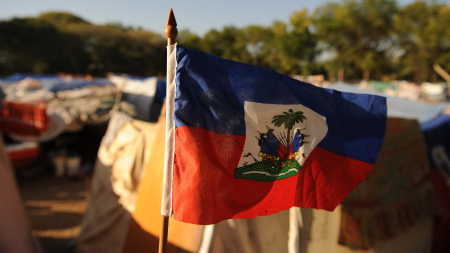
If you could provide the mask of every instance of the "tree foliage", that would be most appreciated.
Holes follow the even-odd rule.
[[[436,81],[437,77],[431,67],[435,63],[441,64],[449,70],[450,66],[450,39],[448,26],[450,23],[450,6],[442,6],[432,3],[432,4],[422,1],[417,1],[405,7],[396,14],[394,21],[398,46],[401,50],[397,60],[401,68],[399,69],[402,76],[411,76],[414,81],[419,82],[430,80]]]
[[[330,79],[337,78],[366,80],[373,79],[396,78],[411,80],[418,82],[443,80],[432,71],[432,64],[437,63],[450,73],[450,6],[431,2],[417,1],[406,6],[399,7],[394,0],[344,0],[340,2],[329,2],[319,7],[311,14],[303,9],[292,13],[287,23],[278,21],[267,27],[255,25],[243,27],[226,26],[220,30],[212,29],[202,36],[193,33],[188,30],[180,31],[176,42],[189,48],[203,51],[224,58],[271,69],[284,74],[295,75],[325,74]],[[108,72],[122,72],[138,75],[164,75],[166,66],[165,39],[161,35],[138,28],[128,27],[118,22],[101,25],[95,25],[84,19],[69,13],[57,12],[48,12],[33,18],[17,18],[0,21],[0,75],[9,75],[16,72],[43,73],[69,72],[83,74],[104,75]]]
[[[139,75],[163,75],[165,71],[165,41],[162,36],[148,31],[126,28],[120,25],[94,25],[80,18],[68,13],[60,13],[52,12],[43,14],[36,18],[16,18],[5,21],[0,21],[0,68],[0,75],[9,75],[16,72],[33,73],[39,74],[65,72],[85,74],[104,75],[108,72],[124,72]]]
[[[317,41],[316,36],[313,35],[310,30],[311,24],[311,20],[306,10],[305,9],[295,12],[291,15],[289,24],[284,24],[281,22],[275,22],[272,27],[274,35],[274,46],[277,50],[273,56],[273,60],[278,63],[278,67],[281,72],[292,75],[299,74],[308,75],[312,73],[316,67],[315,64],[315,57],[317,52],[316,47]]]
[[[317,9],[314,15],[314,25],[316,29],[316,36],[320,40],[327,46],[326,49],[336,52],[336,59],[339,64],[339,68],[351,68],[355,71],[364,73],[364,79],[368,80],[371,72],[382,69],[384,65],[389,64],[386,57],[386,53],[392,43],[390,37],[392,33],[392,21],[397,9],[396,5],[394,0],[344,0],[341,4],[337,3],[333,3],[322,6]]]

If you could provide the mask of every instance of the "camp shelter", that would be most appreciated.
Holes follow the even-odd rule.
[[[77,132],[83,129],[85,125],[100,125],[106,123],[109,119],[109,111],[114,104],[116,88],[109,80],[104,78],[78,77],[51,75],[33,75],[17,74],[0,80],[0,88],[5,94],[2,103],[4,107],[0,115],[0,129],[18,142],[25,141],[47,142],[54,139],[64,132]]]
[[[107,85],[112,83],[108,79],[104,78],[94,78],[91,76],[79,76],[71,77],[73,76],[51,75],[42,75],[26,74],[22,74],[18,73],[13,75],[9,77],[0,79],[0,83],[10,84],[19,82],[24,81],[34,81],[34,83],[39,83],[40,88],[44,90],[52,92],[56,92],[66,90],[72,90],[92,86],[102,86]]]
[[[113,110],[107,131],[101,143],[98,153],[98,157],[92,179],[88,201],[88,208],[82,223],[82,230],[78,239],[77,252],[121,252],[127,241],[128,229],[134,224],[132,215],[137,209],[138,190],[142,188],[141,181],[150,182],[145,184],[155,188],[151,192],[158,191],[157,184],[152,183],[154,175],[147,180],[140,180],[147,175],[147,168],[150,161],[159,149],[159,138],[164,138],[164,134],[159,133],[160,124],[152,122],[154,117],[158,119],[165,95],[165,82],[161,83],[158,78],[147,78],[141,79],[118,76],[114,76],[110,79],[117,85],[123,97],[118,99],[133,105],[135,114],[129,115],[118,102],[117,107]],[[147,240],[146,243],[150,243],[156,240]],[[156,114],[154,107],[158,110]]]
[[[81,233],[78,239],[78,252],[119,252],[126,237],[131,218],[131,214],[135,208],[135,201],[141,177],[148,160],[156,134],[155,135],[156,124],[135,120],[121,112],[114,112],[109,124],[108,129],[103,139],[98,152],[98,156],[91,182],[88,200],[88,208],[83,219]]]
[[[120,92],[120,100],[132,106],[133,110],[134,118],[140,120],[151,122],[157,122],[165,96],[166,90],[166,81],[158,77],[135,77],[116,75],[111,75],[107,78],[117,87]]]

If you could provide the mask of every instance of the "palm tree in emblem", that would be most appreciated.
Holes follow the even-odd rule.
[[[294,111],[290,108],[288,112],[283,112],[283,114],[281,115],[277,115],[273,116],[272,121],[272,122],[275,126],[280,127],[284,124],[285,128],[286,130],[287,128],[287,134],[286,139],[287,137],[286,144],[286,150],[289,150],[291,145],[290,142],[290,132],[293,128],[295,124],[301,122],[303,123],[303,120],[306,119],[303,112],[302,111],[292,112]]]

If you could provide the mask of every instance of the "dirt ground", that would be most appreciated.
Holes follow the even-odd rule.
[[[79,235],[81,228],[81,220],[87,206],[86,201],[86,183],[84,179],[55,178],[49,175],[41,175],[41,176],[30,178],[22,178],[18,177],[18,185],[22,195],[28,218],[32,228],[32,232],[40,242],[45,253],[65,253],[74,252],[75,238]]]

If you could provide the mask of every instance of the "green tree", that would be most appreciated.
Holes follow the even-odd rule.
[[[52,12],[43,14],[36,18],[13,19],[0,22],[0,71],[0,75],[9,75],[15,72],[35,73],[39,74],[65,72],[85,74],[87,73],[101,76],[109,72],[124,72],[136,75],[164,75],[166,66],[165,39],[160,35],[152,32],[125,26],[119,23],[115,23],[103,25],[94,25],[74,15],[67,13]]]
[[[291,15],[289,24],[285,24],[276,20],[272,26],[274,37],[274,47],[276,50],[272,55],[268,55],[273,63],[277,61],[278,65],[276,68],[279,72],[292,75],[296,74],[309,75],[315,67],[316,45],[318,43],[315,36],[310,32],[311,22],[310,17],[305,9],[292,13]]]
[[[337,60],[342,68],[354,68],[362,73],[365,80],[369,79],[372,72],[378,69],[384,64],[388,64],[386,53],[392,44],[390,36],[392,32],[392,20],[397,11],[397,7],[394,0],[344,0],[342,4],[334,3],[328,3],[316,9],[314,16],[314,25],[318,39],[326,45],[325,50],[336,53]]]
[[[241,62],[258,66],[267,68],[271,68],[272,62],[268,61],[267,57],[270,53],[273,48],[272,45],[273,34],[270,28],[259,26],[253,25],[242,28],[238,34],[235,44],[236,58]]]
[[[398,47],[398,54],[395,60],[400,66],[400,75],[403,77],[411,77],[415,82],[420,83],[426,80],[434,79],[435,82],[437,77],[432,68],[433,63],[438,63],[445,66],[448,70],[450,66],[448,61],[450,58],[450,39],[448,25],[450,22],[450,7],[422,1],[417,1],[401,9],[399,13],[394,17],[394,22]]]
[[[177,43],[191,49],[196,50],[202,50],[202,44],[201,46],[202,40],[197,34],[192,33],[188,30],[180,30],[177,37]]]
[[[0,64],[3,65],[0,71],[4,75],[16,72],[24,72],[40,74],[51,71],[55,63],[61,59],[61,54],[64,43],[68,40],[68,37],[61,33],[50,23],[46,21],[33,18],[25,18],[23,19],[15,18],[8,21],[0,21]]]
[[[213,29],[206,33],[202,39],[201,47],[204,51],[219,57],[232,60],[239,61],[240,59],[240,50],[237,48],[236,43],[237,38],[240,32],[239,29],[232,26],[228,26],[223,28],[221,32],[217,31],[218,30]]]

